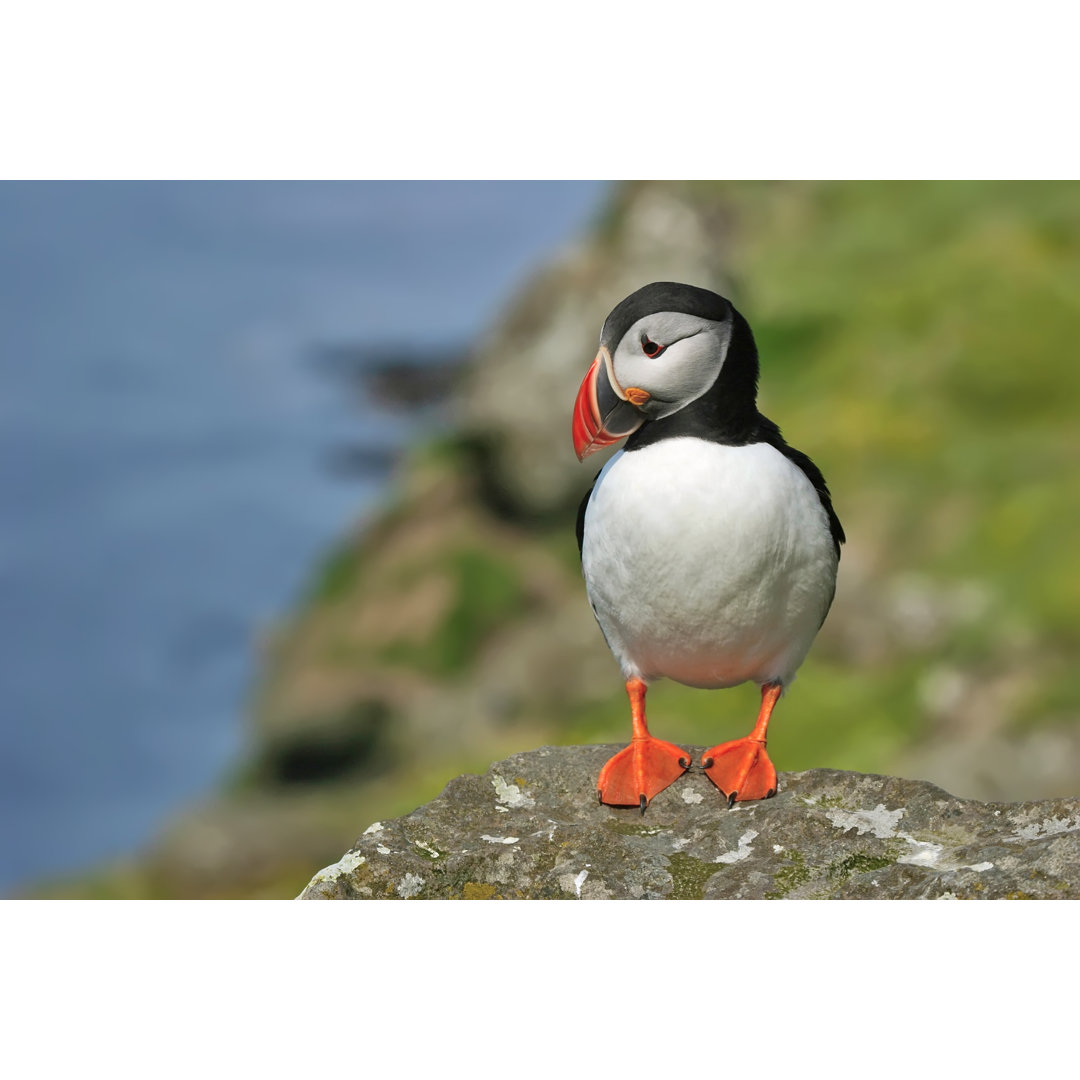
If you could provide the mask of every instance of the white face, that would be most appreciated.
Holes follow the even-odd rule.
[[[643,317],[633,324],[619,342],[612,356],[612,366],[616,383],[624,395],[632,387],[649,392],[650,400],[640,409],[651,419],[660,419],[676,412],[701,396],[713,385],[720,373],[731,340],[732,325],[731,321],[718,322],[679,312],[656,312]]]

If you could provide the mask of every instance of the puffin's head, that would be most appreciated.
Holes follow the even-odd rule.
[[[672,282],[656,282],[638,290],[616,305],[604,323],[599,351],[579,389],[573,414],[573,440],[579,460],[633,433],[646,422],[666,419],[718,387],[719,376],[738,356],[737,370],[725,371],[725,394],[735,406],[755,405],[758,360],[748,325],[727,299],[705,289]]]

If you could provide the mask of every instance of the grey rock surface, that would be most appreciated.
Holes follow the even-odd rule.
[[[463,775],[451,781],[439,797],[403,818],[371,824],[344,858],[315,875],[300,899],[1080,899],[1080,798],[994,804],[958,799],[927,782],[830,770],[780,774],[781,792],[771,800],[728,807],[704,773],[692,770],[656,798],[645,813],[598,805],[595,790],[596,774],[617,746],[545,747],[495,763],[484,776]]]

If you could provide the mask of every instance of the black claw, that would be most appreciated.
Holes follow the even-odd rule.
[[[643,816],[646,810],[647,805],[647,801],[646,797],[643,793],[639,798],[640,811]]]
[[[691,761],[687,758],[681,756],[678,760],[678,764],[685,769],[689,769],[691,765]]]
[[[736,801],[737,795],[737,791],[733,791],[728,797],[727,803],[729,811],[733,807]]]
[[[707,769],[712,767],[714,763],[714,759],[710,757],[702,760],[702,768]]]
[[[774,797],[777,793],[777,789],[773,788],[768,790],[766,797],[767,799]]]

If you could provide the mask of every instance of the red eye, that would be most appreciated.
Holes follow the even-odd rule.
[[[665,347],[649,339],[647,335],[643,335],[641,341],[641,346],[644,353],[651,358],[658,356],[664,351]]]

